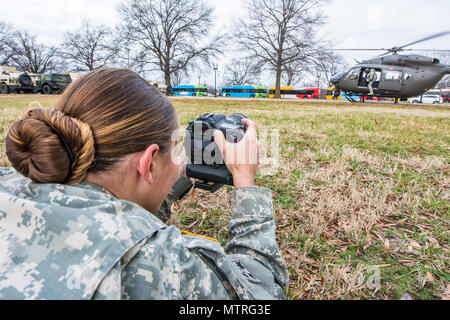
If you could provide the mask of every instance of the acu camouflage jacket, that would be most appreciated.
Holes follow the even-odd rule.
[[[102,187],[86,182],[71,186],[54,184],[37,184],[8,168],[0,168],[0,299],[284,299],[283,288],[287,285],[288,273],[275,239],[271,191],[264,188],[237,188],[233,190],[232,216],[229,226],[229,243],[223,248],[217,243],[204,238],[183,234],[175,227],[164,224],[159,218],[133,203],[117,199]]]

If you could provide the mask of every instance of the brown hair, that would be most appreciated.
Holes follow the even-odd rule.
[[[177,129],[177,118],[175,110],[170,101],[146,81],[134,72],[124,69],[102,68],[85,75],[67,87],[55,109],[35,109],[28,112],[26,116],[12,125],[6,138],[6,153],[14,168],[23,175],[38,183],[61,183],[72,184],[81,182],[88,172],[102,172],[112,168],[123,156],[144,150],[151,144],[158,144],[161,152],[169,151],[172,132]]]

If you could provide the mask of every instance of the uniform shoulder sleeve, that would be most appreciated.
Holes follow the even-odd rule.
[[[219,300],[230,299],[229,293],[218,276],[217,270],[203,258],[199,254],[195,248],[189,246],[190,238],[182,235],[179,229],[172,226],[160,230],[140,247],[138,252],[131,254],[131,259],[122,258],[122,299],[165,300],[174,300],[181,299],[196,300],[215,299]]]
[[[122,275],[122,299],[239,299],[284,299],[283,289],[287,284],[287,270],[275,240],[275,225],[273,218],[271,191],[263,188],[237,188],[233,193],[233,213],[229,228],[230,240],[224,250],[219,243],[204,238],[191,235],[182,235],[180,230],[172,226],[161,229],[150,238],[123,270]]]
[[[282,289],[287,286],[289,277],[286,265],[282,257],[276,240],[275,233],[276,227],[273,215],[272,192],[270,189],[257,187],[246,187],[233,189],[232,212],[232,218],[229,224],[229,240],[225,248],[225,252],[236,257],[242,267],[248,270],[256,278],[263,279],[268,284],[273,283],[273,289],[276,295],[282,297]],[[271,281],[267,278],[267,274],[271,274]]]

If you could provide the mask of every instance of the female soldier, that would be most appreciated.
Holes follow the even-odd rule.
[[[178,228],[162,223],[168,217],[157,213],[162,203],[166,209],[171,204],[163,201],[170,191],[171,201],[185,193],[192,186],[189,180],[178,175],[183,168],[171,156],[178,143],[171,140],[172,132],[180,127],[173,104],[137,74],[127,70],[105,68],[90,73],[68,86],[54,110],[35,109],[11,126],[6,139],[7,156],[15,169],[0,168],[0,299],[259,299],[284,298],[283,288],[287,285],[288,275],[276,242],[271,193],[268,189],[256,187],[254,182],[257,166],[241,160],[227,165],[234,178],[232,216],[229,226],[229,241],[224,249],[214,241],[192,235],[185,235]],[[236,149],[225,140],[221,132],[214,134],[225,160],[245,157],[245,143],[250,152],[257,152],[256,125],[246,119],[247,133]]]

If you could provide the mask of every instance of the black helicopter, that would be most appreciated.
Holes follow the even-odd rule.
[[[369,92],[367,75],[370,69],[374,69],[376,76],[372,84],[373,90],[373,96],[394,98],[396,104],[399,100],[405,101],[410,97],[419,96],[435,86],[446,74],[450,74],[450,65],[441,64],[438,59],[419,55],[399,55],[398,52],[405,51],[420,51],[413,49],[404,49],[407,47],[422,42],[450,34],[450,31],[444,31],[399,47],[394,47],[390,49],[333,49],[336,50],[350,50],[357,51],[361,50],[376,51],[387,51],[387,52],[372,59],[360,62],[345,72],[334,75],[330,81],[335,89],[347,93],[347,97],[353,94],[363,97],[361,101],[364,101]],[[450,51],[450,50],[419,50],[422,51]]]

